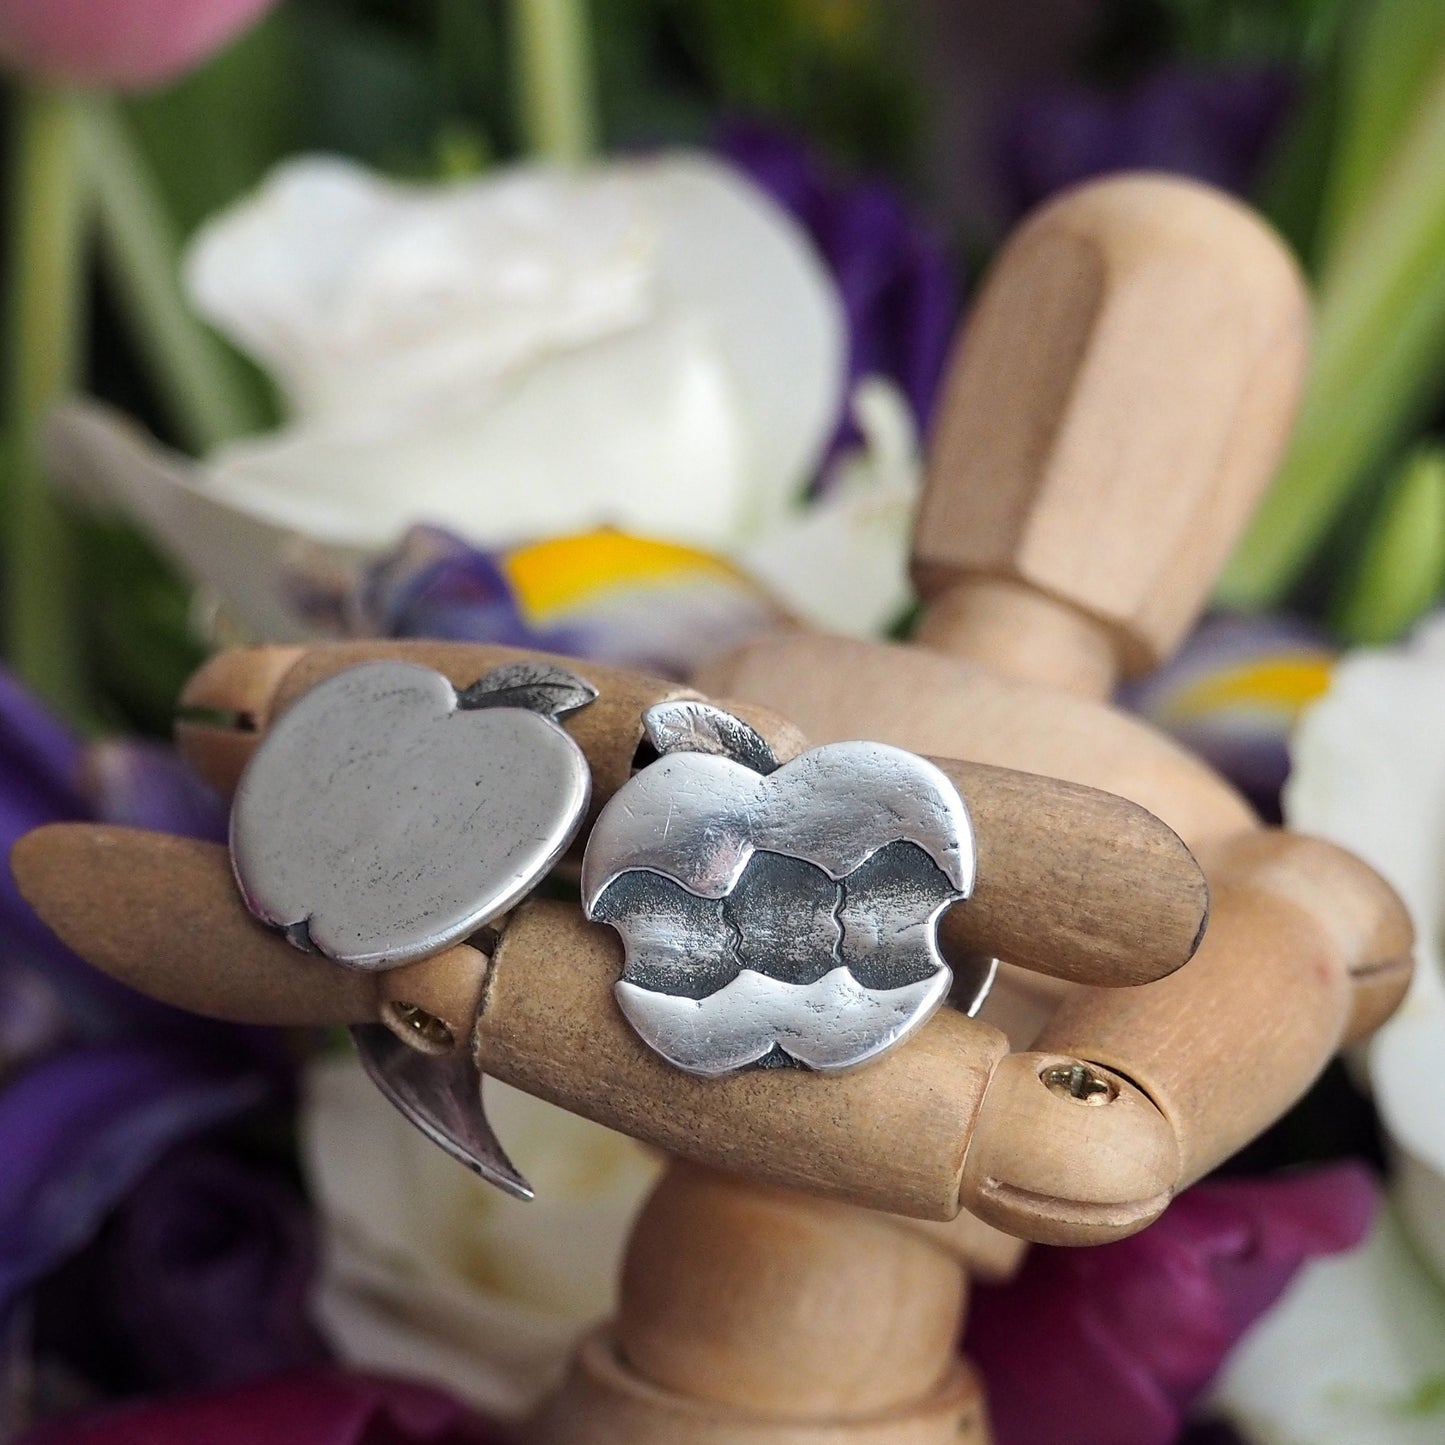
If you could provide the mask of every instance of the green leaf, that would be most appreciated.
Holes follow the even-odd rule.
[[[77,517],[75,527],[84,586],[85,652],[109,722],[161,736],[170,734],[177,696],[186,679],[204,658],[206,650],[191,625],[191,589],[136,530],[120,523]]]
[[[1355,645],[1381,645],[1401,637],[1434,603],[1445,580],[1445,449],[1434,447],[1418,452],[1405,463],[1372,525],[1355,575],[1336,600],[1336,625],[1344,640]]]
[[[1439,54],[1432,79],[1368,203],[1339,240],[1320,284],[1313,370],[1295,437],[1279,476],[1221,582],[1220,599],[1228,606],[1252,610],[1278,604],[1287,594],[1355,492],[1437,396],[1445,373],[1445,144],[1445,54]]]
[[[1321,226],[1321,254],[1328,256],[1370,199],[1413,120],[1445,49],[1445,5],[1439,0],[1372,0],[1356,12],[1341,49],[1342,61],[1339,142],[1324,195]]]

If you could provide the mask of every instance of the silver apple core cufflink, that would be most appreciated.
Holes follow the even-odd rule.
[[[596,689],[564,668],[524,662],[500,667],[460,691],[429,667],[379,660],[347,669],[305,693],[273,725],[242,775],[231,813],[230,848],[234,874],[249,911],[300,948],[361,971],[387,970],[444,951],[503,914],[540,882],[570,845],[583,822],[590,795],[590,772],[583,752],[556,720],[596,699]],[[380,1023],[350,1030],[365,1069],[382,1094],[431,1139],[488,1181],[525,1199],[532,1193],[486,1121],[479,1067],[465,1041],[443,1055],[420,1054]]]
[[[910,1036],[948,998],[971,1014],[981,1005],[994,972],[991,959],[961,993],[936,941],[941,912],[972,892],[976,862],[973,829],[966,804],[946,774],[922,757],[876,742],[821,745],[781,765],[763,738],[736,716],[701,702],[676,702],[649,708],[643,724],[660,758],[635,774],[606,804],[591,833],[583,862],[582,899],[588,917],[614,926],[624,943],[624,967],[614,992],[621,1010],[644,1042],[689,1074],[713,1076],[751,1067],[791,1066],[833,1072],[867,1063]]]
[[[462,940],[513,906],[545,876],[578,833],[590,795],[590,772],[583,752],[555,719],[592,701],[596,690],[561,668],[526,663],[503,666],[461,691],[429,667],[380,660],[343,671],[304,694],[275,723],[243,774],[231,813],[230,848],[236,878],[250,912],[300,946],[353,968],[378,971],[429,956]]]

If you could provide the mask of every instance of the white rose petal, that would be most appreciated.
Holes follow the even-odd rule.
[[[212,588],[242,628],[278,640],[306,632],[276,554],[306,544],[369,556],[396,544],[408,526],[431,522],[487,549],[607,526],[734,555],[789,517],[818,463],[841,405],[847,335],[835,286],[801,227],[736,169],[700,153],[671,153],[569,173],[522,166],[457,183],[414,186],[385,180],[344,159],[310,156],[280,167],[257,192],[204,227],[188,258],[185,275],[196,307],[273,374],[289,406],[288,424],[268,435],[244,438],[190,467],[164,455],[134,456],[121,482],[97,472],[91,483],[151,531],[195,580]]]
[[[900,620],[914,596],[909,578],[908,558],[913,522],[922,484],[917,432],[906,399],[893,383],[873,376],[859,383],[851,403],[864,438],[864,448],[844,459],[828,493],[807,508],[781,521],[743,549],[738,560],[795,615],[821,629],[861,637],[875,636]]]
[[[1438,1445],[1445,1436],[1445,1398],[1440,1395],[1445,1372],[1445,1295],[1422,1268],[1403,1230],[1387,1211],[1365,1245],[1351,1253],[1311,1262],[1237,1348],[1213,1392],[1212,1406],[1244,1427],[1254,1445]]]
[[[490,1080],[486,1084],[487,1113],[504,1145],[537,1191],[528,1203],[504,1195],[443,1154],[385,1101],[350,1057],[319,1061],[306,1073],[301,1121],[303,1160],[324,1227],[324,1263],[317,1299],[319,1321],[345,1360],[357,1366],[409,1373],[440,1383],[493,1414],[513,1419],[525,1413],[556,1383],[578,1338],[614,1308],[620,1258],[632,1220],[662,1168],[658,1160],[633,1141]]]
[[[1293,765],[1284,808],[1292,827],[1342,843],[1370,863],[1397,889],[1410,912],[1417,936],[1417,970],[1404,1006],[1368,1045],[1369,1073],[1388,1133],[1407,1154],[1445,1179],[1445,1087],[1439,1072],[1445,1056],[1445,984],[1440,939],[1445,912],[1445,618],[1425,623],[1407,647],[1356,653],[1336,666],[1329,692],[1304,716],[1292,743]],[[1436,1262],[1445,1275],[1444,1252]]]
[[[393,544],[411,524],[434,524],[480,545],[493,546],[603,526],[722,550],[742,532],[753,510],[749,479],[755,474],[737,389],[695,316],[659,314],[649,327],[609,337],[517,373],[498,394],[405,413],[377,409],[370,417],[300,426],[225,447],[215,455],[204,477],[205,491],[240,513],[332,543],[376,550]]]
[[[1440,937],[1445,911],[1445,618],[1436,617],[1402,647],[1356,652],[1336,666],[1328,693],[1304,715],[1292,741],[1292,769],[1283,804],[1290,827],[1335,841],[1365,859],[1396,888],[1409,910],[1417,933],[1417,971],[1405,1004],[1362,1051],[1368,1078],[1395,1156],[1391,1214],[1360,1253],[1307,1265],[1282,1305],[1249,1335],[1225,1371],[1217,1390],[1222,1406],[1273,1445],[1413,1445],[1445,1439],[1445,1215],[1445,986]]]

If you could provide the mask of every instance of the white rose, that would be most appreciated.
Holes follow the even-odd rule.
[[[286,590],[298,563],[344,570],[397,542],[411,524],[433,523],[486,548],[606,526],[694,545],[736,560],[792,526],[843,402],[845,331],[838,292],[798,224],[735,169],[703,154],[673,153],[567,173],[522,166],[443,186],[384,181],[351,162],[314,156],[283,165],[258,192],[204,227],[187,258],[186,279],[195,306],[272,374],[290,413],[280,431],[231,443],[197,465],[146,448],[95,411],[70,413],[58,430],[59,471],[126,508],[253,633],[276,638],[304,635],[309,625]],[[855,498],[822,508],[888,556],[874,571],[901,572],[902,527],[880,530],[865,518],[879,503]],[[786,597],[808,596],[795,568],[771,568]]]
[[[383,1099],[352,1057],[319,1060],[305,1074],[301,1122],[302,1158],[323,1227],[323,1263],[315,1300],[319,1323],[343,1359],[354,1365],[434,1380],[498,1418],[519,1418],[558,1382],[573,1347],[588,1327],[613,1313],[622,1249],[639,1206],[660,1174],[661,1162],[633,1141],[489,1079],[486,1085],[488,1115],[508,1151],[537,1192],[530,1203],[510,1198],[444,1154]]]
[[[1217,1387],[1221,1405],[1270,1445],[1432,1445],[1445,1437],[1445,1057],[1445,975],[1440,932],[1445,919],[1445,618],[1435,618],[1404,647],[1356,652],[1337,665],[1327,694],[1303,718],[1292,741],[1292,771],[1283,801],[1290,826],[1341,844],[1361,856],[1392,882],[1409,909],[1417,932],[1417,972],[1404,1005],[1363,1051],[1363,1062],[1396,1160],[1389,1208],[1373,1238],[1356,1254],[1308,1265],[1274,1312],[1245,1340]]]

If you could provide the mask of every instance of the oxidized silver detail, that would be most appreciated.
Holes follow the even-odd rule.
[[[590,794],[590,775],[583,752],[554,719],[595,699],[595,689],[560,667],[522,663],[500,668],[459,693],[443,675],[408,662],[377,661],[343,671],[305,694],[274,724],[243,775],[232,810],[230,842],[235,875],[250,911],[297,943],[351,967],[377,971],[428,956],[457,943],[514,905],[552,868],[580,828]]]
[[[517,1198],[532,1199],[534,1191],[511,1163],[486,1118],[482,1095],[483,1079],[469,1049],[463,1044],[442,1055],[425,1054],[400,1041],[382,1024],[356,1026],[350,1030],[365,1071],[382,1094],[427,1137],[482,1178]]]
[[[948,777],[925,759],[888,745],[864,742],[830,743],[780,765],[762,738],[731,714],[696,702],[664,704],[645,715],[648,734],[663,757],[633,776],[605,807],[589,839],[582,872],[582,898],[587,917],[612,924],[624,940],[624,969],[615,991],[621,1009],[646,1043],[685,1071],[710,1076],[750,1066],[792,1065],[832,1072],[867,1062],[912,1033],[948,996],[954,977],[938,951],[936,925],[942,910],[971,893],[975,870],[973,830],[965,803]]]

